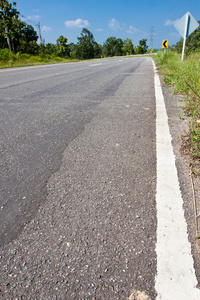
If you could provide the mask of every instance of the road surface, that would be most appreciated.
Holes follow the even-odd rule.
[[[156,106],[154,79],[154,70],[151,58],[142,57],[95,61],[69,64],[41,66],[0,71],[1,139],[1,183],[0,240],[2,248],[1,261],[2,284],[1,291],[2,299],[28,299],[131,299],[138,292],[138,299],[155,299],[164,295],[165,290],[160,284],[159,277],[162,267],[159,262],[160,252],[157,237],[158,232],[162,232],[157,221],[158,194],[156,198],[157,179]],[[199,294],[195,286],[197,282],[194,274],[192,257],[189,252],[189,266],[192,279],[188,281],[195,300]],[[186,235],[186,248],[190,253],[190,247]],[[174,284],[178,282],[176,277]]]

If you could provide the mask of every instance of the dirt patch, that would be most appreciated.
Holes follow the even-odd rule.
[[[134,290],[133,289],[131,296],[130,294],[129,300],[150,300],[150,297],[149,296],[144,293],[146,292],[142,292]]]
[[[191,153],[192,151],[191,138],[189,133],[188,133],[183,136],[182,137],[181,142],[182,142],[180,150],[187,164],[190,171],[191,182],[193,191],[194,205],[195,214],[196,230],[196,240],[198,248],[199,256],[200,258],[200,161],[198,158],[194,158]]]

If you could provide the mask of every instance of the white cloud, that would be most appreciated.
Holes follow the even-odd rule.
[[[140,33],[142,32],[138,29],[132,26],[129,26],[129,30],[128,28],[127,33],[133,34]]]
[[[31,15],[33,16],[28,16],[27,19],[30,20],[31,20],[35,21],[40,19],[40,16],[38,15]]]
[[[171,26],[175,24],[179,19],[177,19],[174,21],[173,21],[169,19],[165,22],[165,26]]]
[[[71,20],[71,21],[69,20],[65,21],[65,23],[66,27],[76,28],[80,28],[89,26],[90,25],[88,21],[89,20],[84,20],[80,18],[79,18],[75,20]]]
[[[111,29],[116,30],[122,29],[121,28],[121,26],[119,22],[113,18],[109,21],[108,25]]]
[[[97,28],[96,31],[101,32],[104,30],[101,28]]]
[[[50,32],[51,30],[51,28],[45,25],[42,27],[42,31],[45,32]]]

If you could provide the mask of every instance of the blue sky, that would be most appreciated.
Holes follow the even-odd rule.
[[[123,1],[119,0],[112,1],[104,0],[59,0],[55,1],[39,0],[16,0],[17,4],[17,8],[24,17],[26,22],[34,26],[40,22],[42,33],[42,38],[44,38],[46,43],[56,43],[56,39],[61,35],[65,36],[68,40],[68,44],[72,42],[77,43],[77,38],[84,26],[93,33],[95,40],[102,45],[108,37],[113,36],[124,39],[131,38],[135,47],[141,39],[146,38],[148,47],[152,47],[150,36],[153,36],[153,48],[162,48],[162,40],[168,39],[170,45],[175,44],[181,37],[173,25],[175,21],[181,18],[188,10],[198,22],[200,19],[200,0],[165,0],[167,1],[148,0],[138,1],[130,0]]]

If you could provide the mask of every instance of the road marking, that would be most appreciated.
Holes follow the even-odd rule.
[[[197,282],[193,265],[193,259],[191,253],[191,246],[188,240],[187,227],[186,221],[184,217],[183,205],[183,201],[180,189],[175,162],[175,158],[171,142],[172,139],[169,130],[167,115],[159,77],[156,72],[156,68],[153,61],[155,76],[155,89],[157,116],[156,121],[157,149],[157,192],[156,196],[157,206],[157,243],[156,247],[157,257],[157,274],[155,280],[155,288],[158,295],[156,299],[171,300],[200,300],[200,290],[196,288]]]
[[[96,63],[98,64],[92,64],[88,66],[93,67],[94,67],[102,65],[102,63]]]

